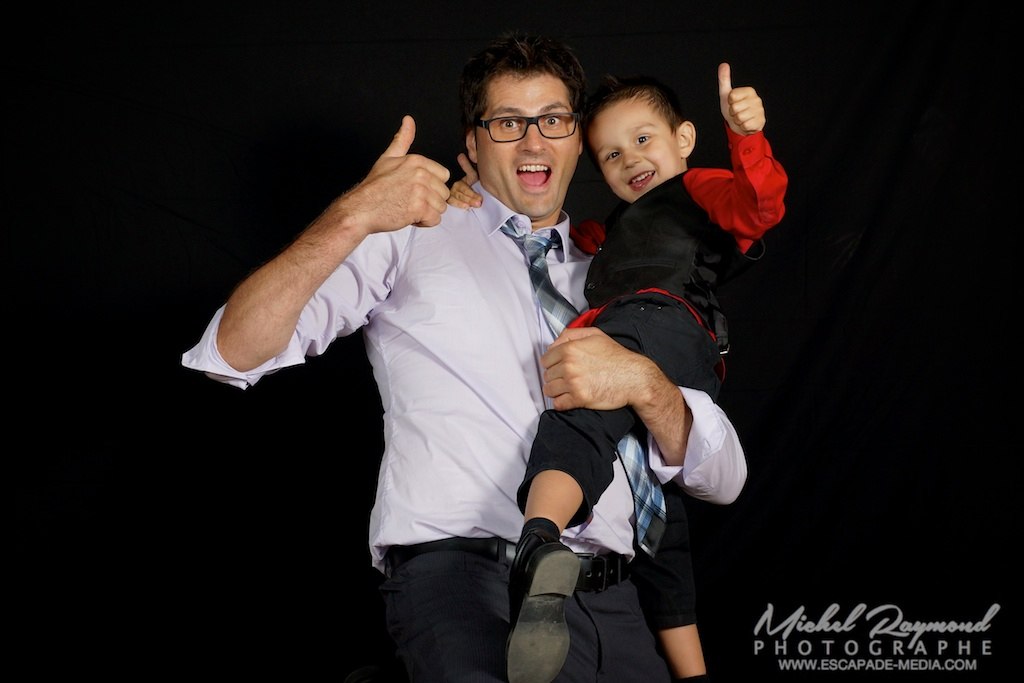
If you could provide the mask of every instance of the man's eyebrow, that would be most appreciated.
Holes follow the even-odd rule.
[[[489,118],[516,116],[532,116],[532,114],[527,114],[526,111],[518,107],[506,106],[507,107],[497,108]],[[555,102],[547,105],[541,108],[537,115],[553,112],[563,113],[572,111],[568,104],[561,102]]]

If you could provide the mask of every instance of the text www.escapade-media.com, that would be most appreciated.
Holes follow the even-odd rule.
[[[779,671],[815,671],[819,672],[836,671],[978,671],[978,662],[977,658],[956,658],[936,659],[918,658],[906,659],[884,658],[824,658],[814,659],[792,658],[779,658],[777,662]]]
[[[980,619],[963,621],[953,620],[916,621],[908,618],[897,605],[887,604],[870,609],[861,602],[843,616],[839,605],[832,604],[815,620],[802,605],[787,615],[778,615],[770,602],[754,627],[753,654],[759,657],[772,657],[781,671],[977,671],[981,662],[993,655],[992,639],[987,636],[993,618],[1000,609],[999,604],[992,604]]]

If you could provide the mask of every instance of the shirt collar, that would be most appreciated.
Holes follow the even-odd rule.
[[[497,233],[510,217],[516,217],[515,223],[518,230],[530,230],[529,218],[522,214],[518,214],[504,205],[477,182],[472,188],[483,197],[482,206],[475,211],[482,212],[482,225],[489,234]],[[561,209],[559,220],[551,229],[559,233],[564,252],[564,246],[570,243],[570,218],[565,211]]]

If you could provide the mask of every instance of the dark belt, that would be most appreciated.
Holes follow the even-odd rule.
[[[417,556],[430,552],[443,551],[457,551],[466,552],[511,565],[515,555],[516,544],[500,538],[460,538],[456,537],[407,546],[391,546],[386,557],[386,566],[389,577],[402,564]],[[575,553],[580,561],[580,572],[576,587],[577,591],[598,592],[617,584],[629,577],[628,560],[620,554],[597,555],[586,553]]]

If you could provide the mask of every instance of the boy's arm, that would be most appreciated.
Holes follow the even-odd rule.
[[[721,63],[718,72],[720,107],[723,117],[730,129],[738,135],[747,135],[762,131],[766,123],[766,118],[763,102],[753,87],[748,86],[733,88],[731,80],[731,66],[727,63]]]
[[[466,175],[454,183],[451,188],[448,200],[448,204],[458,208],[467,209],[481,206],[483,197],[472,189],[472,185],[479,179],[475,168],[465,153],[460,153],[456,159]]]
[[[732,170],[698,168],[690,169],[683,177],[687,189],[696,202],[708,212],[710,220],[733,235],[741,251],[745,252],[770,229],[781,221],[785,213],[784,197],[789,180],[783,167],[774,157],[763,131],[766,121],[763,101],[752,87],[732,88],[730,65],[722,63],[718,70],[720,107],[725,124],[731,160]]]
[[[774,158],[770,145],[762,132],[741,136],[726,127],[733,169],[692,168],[683,175],[683,182],[692,197],[708,214],[711,221],[733,235],[743,253],[786,215],[784,199],[788,184],[788,177],[782,165]]]

